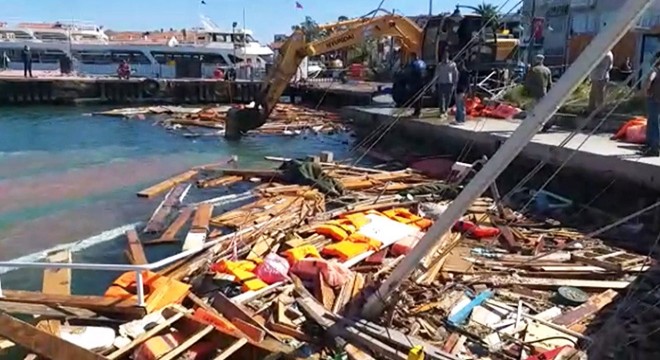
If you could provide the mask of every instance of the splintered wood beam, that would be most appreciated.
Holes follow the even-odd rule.
[[[136,305],[135,299],[119,299],[100,296],[67,295],[51,294],[45,294],[38,292],[11,290],[4,290],[3,295],[2,302],[8,302],[30,304],[37,304],[55,307],[69,307],[87,309],[98,313],[119,314],[134,318],[142,318],[146,313],[145,309]]]
[[[182,228],[191,217],[193,213],[193,208],[185,207],[180,213],[177,217],[170,225],[165,231],[158,239],[143,243],[146,245],[173,242],[177,241],[176,236]]]
[[[159,359],[160,360],[173,360],[179,357],[183,353],[203,338],[214,330],[214,326],[208,325],[191,336],[178,346]]]
[[[219,187],[224,186],[228,186],[243,180],[243,177],[234,175],[228,176],[223,175],[223,176],[211,179],[199,180],[196,185],[200,188]]]
[[[4,313],[0,313],[0,335],[38,355],[48,359],[57,360],[68,360],[72,359],[81,360],[105,360],[105,357],[77,346],[56,336],[40,330],[33,326]]]
[[[237,351],[241,349],[242,347],[248,343],[248,340],[244,338],[240,338],[232,343],[230,346],[225,349],[212,360],[223,360],[227,359],[231,356]]]
[[[191,187],[191,184],[179,184],[171,190],[168,193],[156,209],[143,230],[144,233],[158,233],[164,230],[169,216],[173,209],[180,204],[182,199],[188,192]]]
[[[144,249],[141,242],[135,229],[131,229],[126,231],[126,235],[128,243],[128,249],[126,250],[126,254],[131,264],[136,265],[142,265],[148,263]]]
[[[4,301],[0,300],[0,311],[12,314],[23,314],[53,318],[62,319],[73,317],[86,318],[93,318],[98,317],[97,313],[90,310],[74,307],[24,303]],[[3,292],[6,293],[7,289]]]
[[[158,195],[169,190],[178,184],[189,181],[193,178],[198,175],[199,171],[197,170],[190,170],[183,173],[170,178],[137,193],[137,197],[143,197],[150,198]]]
[[[184,317],[185,313],[181,312],[178,312],[164,322],[157,325],[136,338],[127,345],[115,351],[106,357],[107,359],[112,360],[122,357],[136,347],[162,331],[172,326],[175,322]]]
[[[61,268],[59,269],[44,269],[43,277],[42,292],[47,294],[70,295],[71,279],[71,269],[65,268]],[[37,323],[36,328],[56,336],[58,335],[61,324],[60,320],[54,319],[49,319],[47,320],[42,320]],[[69,263],[73,260],[70,252],[66,250],[49,255],[47,258],[48,262],[55,263]]]
[[[69,295],[71,287],[71,269],[65,268],[61,268],[57,269],[44,269],[42,291],[48,294],[52,294]],[[53,254],[47,257],[48,262],[55,263],[70,263],[72,259],[71,253],[69,251],[65,250]]]

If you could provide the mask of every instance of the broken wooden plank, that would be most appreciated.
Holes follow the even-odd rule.
[[[178,312],[175,314],[166,320],[166,321],[155,326],[139,336],[122,348],[118,349],[106,357],[109,360],[113,360],[122,357],[136,347],[167,328],[183,317],[186,314],[182,312]]]
[[[168,193],[156,209],[143,230],[144,233],[158,233],[162,231],[166,228],[166,224],[168,217],[174,208],[179,205],[189,190],[191,186],[190,184],[179,184],[168,192]]]
[[[248,340],[244,338],[240,338],[235,341],[229,346],[221,351],[222,352],[212,359],[215,360],[225,360],[229,358],[231,356],[237,351],[241,349],[242,347],[248,343]]]
[[[146,245],[173,242],[177,241],[176,236],[181,229],[190,218],[193,213],[193,208],[187,207],[181,211],[177,217],[163,233],[159,238],[148,242],[143,243]]]
[[[149,264],[141,242],[135,229],[131,229],[126,231],[126,235],[128,243],[128,248],[126,254],[132,265],[138,265]]]
[[[348,281],[344,283],[337,296],[333,305],[332,310],[333,313],[337,314],[341,312],[349,301],[351,296],[355,281],[355,274],[350,274]]]
[[[44,272],[42,291],[49,294],[56,294],[69,295],[71,287],[71,269],[67,268],[61,268],[57,269],[45,269]],[[55,263],[70,263],[72,260],[71,251],[64,250],[48,256],[47,258],[48,262]]]
[[[44,269],[42,289],[43,293],[47,294],[70,295],[71,283],[71,269],[67,268],[61,268],[59,269]],[[40,330],[56,336],[60,335],[59,334],[61,323],[59,319],[50,319],[46,320],[42,320],[37,323],[36,328]],[[55,263],[69,263],[73,260],[71,254],[67,249],[50,255],[47,258],[48,262]]]
[[[255,242],[250,251],[246,257],[247,260],[263,259],[267,254],[271,252],[271,248],[272,248],[276,241],[272,237],[264,235],[260,235]]]
[[[159,358],[159,360],[172,360],[176,359],[176,358],[214,330],[214,326],[208,325],[191,336],[186,339],[185,341],[169,352],[165,355]]]
[[[279,178],[283,175],[283,171],[272,169],[235,169],[224,168],[216,170],[221,172],[225,175],[235,175],[245,177],[257,177],[269,180]]]
[[[139,192],[137,194],[138,197],[143,197],[150,198],[167,191],[179,184],[190,180],[198,175],[199,170],[190,170],[185,172],[178,175],[172,177]]]
[[[318,293],[316,295],[324,307],[328,310],[332,310],[336,297],[333,289],[329,286],[322,273],[323,272],[319,272],[317,280],[317,284],[316,288]]]
[[[185,251],[193,249],[201,248],[206,240],[209,227],[209,222],[212,215],[213,208],[213,204],[204,203],[198,207],[193,218],[191,228],[185,239],[182,247],[182,251]]]
[[[216,178],[200,180],[197,183],[197,187],[202,188],[228,186],[243,180],[243,177],[234,175],[226,176],[228,175],[224,175]]]
[[[93,318],[98,317],[97,313],[86,309],[66,306],[59,306],[13,302],[4,301],[0,300],[0,312],[5,312],[11,314],[23,314],[53,318],[62,319],[74,317],[83,318]],[[7,289],[3,291],[6,293]]]
[[[212,307],[238,326],[239,325],[233,321],[236,319],[240,320],[263,331],[270,336],[279,340],[279,337],[269,330],[261,323],[254,319],[253,314],[241,305],[233,303],[231,300],[221,293],[217,293],[213,301]],[[241,329],[240,325],[238,329]]]
[[[583,279],[566,279],[554,278],[550,279],[544,278],[528,278],[518,277],[496,276],[481,277],[475,276],[467,276],[464,278],[468,281],[472,280],[476,283],[485,284],[497,284],[498,286],[515,285],[521,285],[532,288],[557,288],[563,286],[568,286],[580,288],[597,289],[622,289],[628,287],[631,281],[581,280]]]
[[[31,325],[10,316],[4,313],[0,313],[0,335],[17,344],[42,357],[54,360],[69,360],[73,359],[80,360],[104,360],[105,357],[77,346],[56,336],[42,331]]]
[[[209,227],[209,222],[212,215],[213,208],[213,204],[205,203],[199,206],[196,211],[192,222],[191,229],[196,230],[202,230],[208,233]]]
[[[4,290],[3,295],[2,302],[8,302],[30,304],[37,304],[56,307],[69,307],[86,309],[101,313],[116,314],[121,314],[133,318],[141,318],[147,313],[143,307],[138,307],[135,299],[119,299],[100,296],[67,295],[51,294],[44,294],[40,292],[23,291],[15,290]]]
[[[570,327],[589,317],[590,316],[595,314],[614,300],[618,294],[616,291],[610,289],[594,296],[590,297],[588,301],[575,308],[565,312],[557,317],[550,320],[554,323],[561,326]]]

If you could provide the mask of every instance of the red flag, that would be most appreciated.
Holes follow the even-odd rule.
[[[296,8],[299,9],[303,9],[303,7],[301,3],[297,1],[294,3],[296,4]]]

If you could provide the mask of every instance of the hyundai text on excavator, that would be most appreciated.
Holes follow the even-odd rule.
[[[229,139],[238,139],[247,131],[258,128],[265,123],[305,57],[315,56],[354,46],[372,38],[391,37],[397,39],[402,51],[402,58],[406,59],[413,53],[417,54],[427,63],[429,70],[428,74],[432,77],[434,66],[438,61],[440,52],[448,51],[451,57],[457,54],[464,48],[468,49],[466,59],[473,70],[493,69],[508,61],[518,47],[518,40],[510,38],[499,39],[494,29],[488,28],[482,31],[484,20],[479,15],[465,15],[458,19],[450,16],[441,15],[430,18],[423,30],[413,20],[399,15],[389,14],[382,16],[352,20],[346,25],[346,29],[316,41],[308,42],[303,31],[297,28],[283,45],[274,65],[263,83],[253,108],[233,109],[228,113],[225,129],[225,137]],[[393,93],[406,93],[400,89],[406,85],[403,81],[395,81]],[[406,100],[406,96],[394,100],[399,104]],[[480,37],[478,41],[472,40],[476,36]]]

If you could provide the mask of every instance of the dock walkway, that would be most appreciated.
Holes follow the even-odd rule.
[[[602,177],[624,179],[655,190],[660,190],[660,157],[640,157],[637,152],[638,146],[610,140],[608,134],[597,134],[590,137],[583,133],[578,134],[564,147],[559,147],[569,134],[568,130],[555,128],[548,133],[538,133],[520,154],[524,157],[537,160],[548,159],[548,164],[559,165],[572,156],[566,167],[594,174]],[[474,141],[477,146],[494,150],[516,129],[520,121],[516,120],[481,119],[471,120],[464,125],[449,125],[436,118],[424,118],[418,119],[402,117],[390,131],[427,141],[465,142]],[[357,126],[374,127],[385,122],[390,123],[395,117],[393,108],[351,106],[343,109],[344,116],[353,119]],[[577,148],[577,153],[573,154]]]

